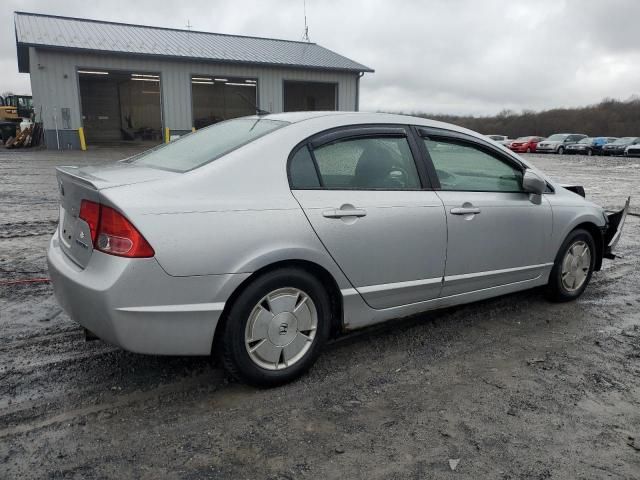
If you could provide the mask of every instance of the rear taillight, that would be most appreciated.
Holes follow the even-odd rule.
[[[153,257],[155,253],[152,247],[131,223],[120,213],[114,209],[88,200],[82,200],[79,217],[87,222],[90,228],[92,241],[95,249],[108,254],[132,258],[140,258]]]
[[[86,200],[82,200],[79,214],[79,218],[87,222],[89,226],[92,243],[95,243],[97,232],[100,214],[100,204]]]

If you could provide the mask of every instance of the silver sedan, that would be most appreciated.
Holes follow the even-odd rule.
[[[418,118],[381,114],[322,112],[302,112],[240,118],[219,123],[142,154],[104,168],[59,167],[57,173],[60,195],[60,223],[47,251],[49,268],[57,299],[71,317],[100,338],[133,352],[169,355],[219,355],[230,374],[253,385],[270,386],[292,380],[310,368],[327,339],[342,332],[434,309],[543,286],[552,300],[565,301],[578,298],[619,239],[628,206],[612,215],[585,199],[581,187],[561,187],[517,155],[477,133],[450,125]]]

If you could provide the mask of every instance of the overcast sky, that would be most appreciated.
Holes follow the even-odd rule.
[[[377,70],[372,74],[366,74],[362,81],[361,110],[414,111],[477,115],[494,114],[506,108],[518,111],[595,103],[606,97],[626,99],[640,91],[640,0],[634,0],[359,0],[306,0],[310,40]],[[26,11],[177,28],[183,28],[189,21],[195,30],[300,40],[303,32],[303,0],[190,0],[186,2],[155,0],[112,0],[97,2],[70,0],[3,0],[0,18],[0,92],[30,93],[29,75],[17,72],[13,11]]]

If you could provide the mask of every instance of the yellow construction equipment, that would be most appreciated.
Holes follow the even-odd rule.
[[[0,97],[0,121],[7,121],[20,122],[24,119],[31,119],[33,112],[33,103],[32,96],[22,95],[8,95],[5,97]]]

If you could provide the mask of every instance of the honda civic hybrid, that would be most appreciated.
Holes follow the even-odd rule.
[[[49,244],[48,263],[56,297],[69,316],[97,337],[135,353],[165,355],[218,355],[231,376],[257,386],[274,386],[297,378],[313,364],[327,340],[348,331],[434,309],[466,303],[541,286],[553,301],[578,299],[619,240],[628,206],[613,214],[585,199],[582,187],[560,185],[513,152],[475,132],[444,123],[400,115],[339,112],[298,112],[245,117],[221,122],[130,158],[103,167],[58,167],[57,176],[60,198],[59,226]]]

